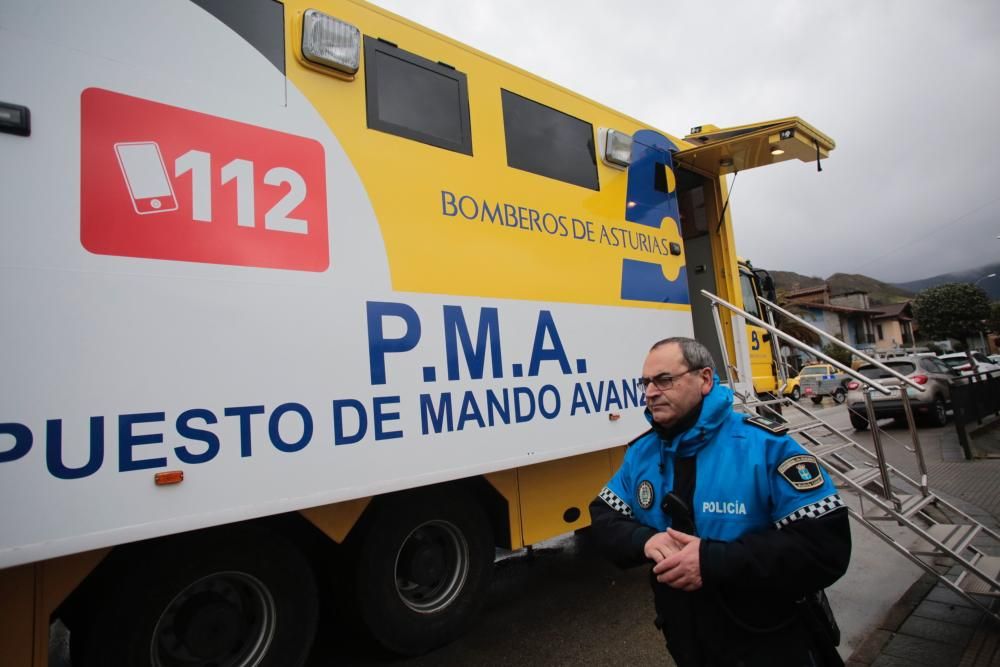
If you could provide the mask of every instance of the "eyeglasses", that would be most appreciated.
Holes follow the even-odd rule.
[[[652,384],[661,391],[666,391],[671,389],[676,379],[684,375],[702,370],[701,368],[695,368],[678,374],[672,375],[668,373],[659,374],[651,378],[647,377],[640,377],[639,381],[644,391],[648,390],[649,385]]]

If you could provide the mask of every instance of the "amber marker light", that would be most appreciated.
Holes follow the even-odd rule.
[[[177,484],[181,483],[184,478],[184,474],[182,470],[176,470],[174,471],[169,471],[156,473],[154,477],[155,483],[158,486]]]

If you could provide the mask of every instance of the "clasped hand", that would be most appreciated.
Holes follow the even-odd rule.
[[[698,590],[703,585],[700,570],[700,538],[670,528],[665,532],[658,533],[647,540],[644,549],[645,556],[654,562],[653,572],[659,582],[680,590],[689,591]]]

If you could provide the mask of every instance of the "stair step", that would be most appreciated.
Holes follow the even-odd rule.
[[[963,590],[971,594],[985,594],[996,595],[1000,594],[1000,582],[998,578],[1000,574],[1000,557],[981,556],[973,564],[996,584],[991,586],[977,576],[965,570],[955,583]]]
[[[826,456],[840,450],[853,446],[855,443],[842,441],[835,443],[825,443],[808,447],[807,448],[811,453],[821,460]]]
[[[926,531],[935,539],[953,552],[959,554],[968,546],[982,527],[980,524],[935,524]],[[940,550],[936,549],[932,551],[921,551],[915,550],[914,553],[925,555],[940,555]]]
[[[918,513],[928,505],[936,501],[937,497],[933,494],[929,494],[925,496],[921,494],[896,494],[895,499],[900,503],[895,513],[889,513],[882,510],[876,506],[871,508],[872,512],[865,512],[864,518],[874,521],[878,521],[895,520],[899,514],[906,518],[911,518]]]
[[[862,467],[846,472],[845,475],[849,480],[862,487],[872,481],[880,478],[880,472],[878,467]]]
[[[937,500],[937,496],[929,492],[926,496],[919,494],[898,496],[901,502],[899,513],[908,518],[910,518]]]
[[[823,427],[830,428],[823,421],[815,420],[800,424],[790,428],[788,431],[789,434],[801,433],[819,427]]]

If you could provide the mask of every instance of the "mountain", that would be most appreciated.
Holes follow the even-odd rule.
[[[986,291],[991,300],[1000,300],[1000,263],[995,263],[963,271],[942,274],[928,278],[904,283],[895,283],[896,288],[918,292],[924,289],[946,283],[959,282],[976,283]],[[991,274],[998,274],[992,278],[984,278]]]
[[[884,304],[901,302],[913,298],[914,292],[904,288],[879,281],[873,278],[859,274],[836,273],[825,279],[817,277],[806,276],[793,272],[779,271],[770,271],[778,291],[789,291],[821,285],[825,283],[829,284],[832,295],[842,294],[847,292],[860,291],[868,292],[872,304]]]

